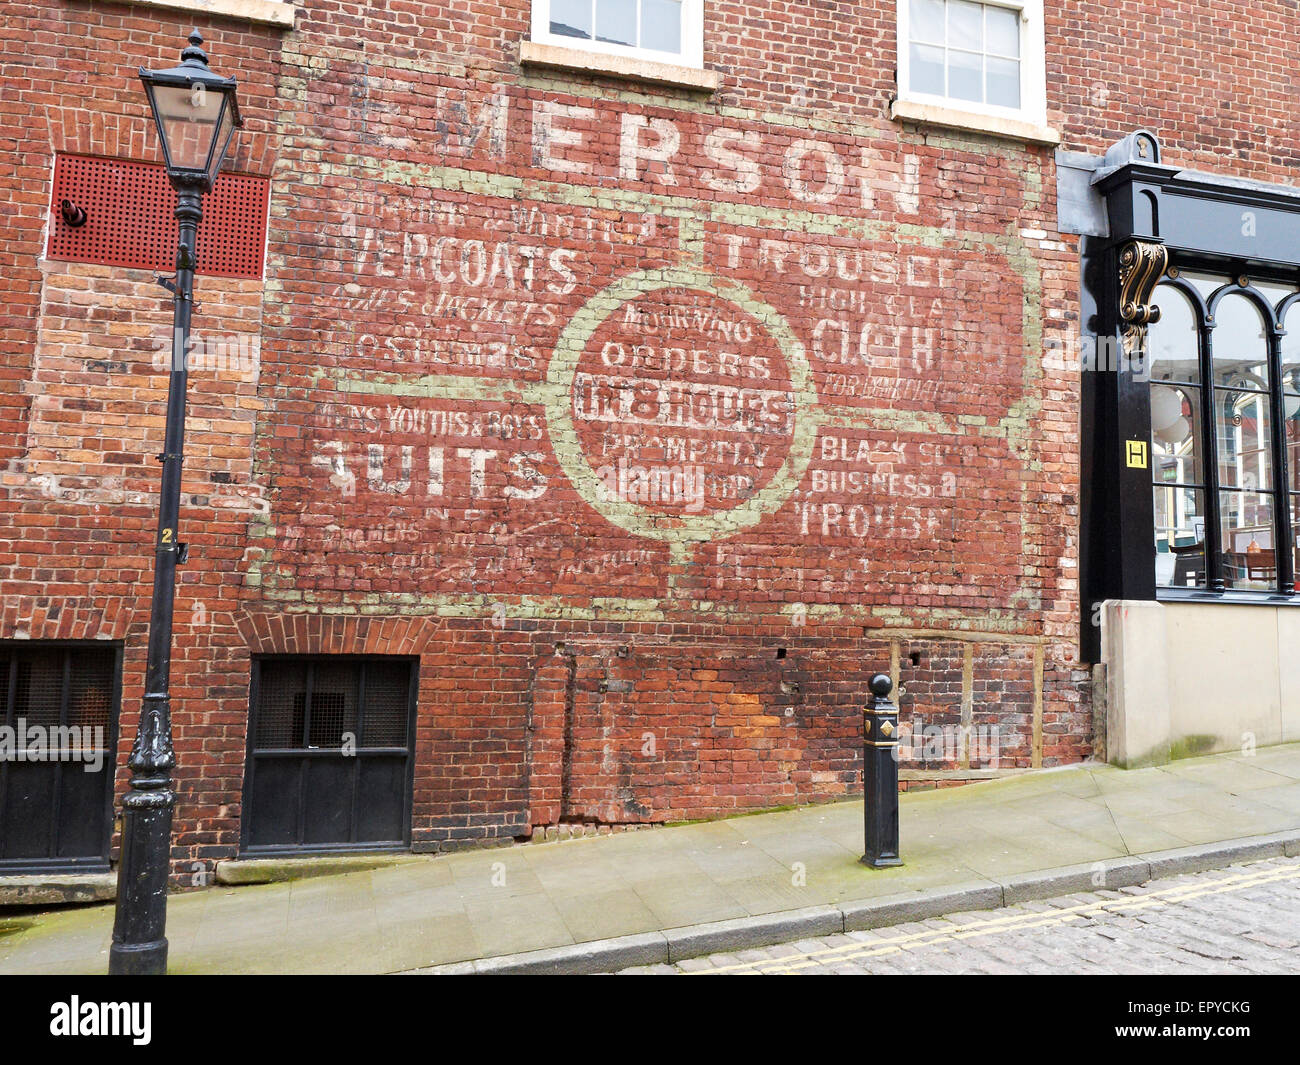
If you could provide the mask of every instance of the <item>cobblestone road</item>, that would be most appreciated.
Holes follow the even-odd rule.
[[[819,938],[660,965],[622,970],[630,974],[902,974],[913,973],[1012,974],[1095,974],[1300,973],[1300,858],[1285,858],[1157,881],[1139,887],[1072,895],[990,911],[959,913],[938,919]]]

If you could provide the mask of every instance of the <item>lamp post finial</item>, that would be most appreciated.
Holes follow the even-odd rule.
[[[203,39],[201,34],[196,27],[188,37],[189,46],[182,51],[181,56],[182,61],[186,63],[195,62],[207,68],[208,62],[208,55],[202,47]]]

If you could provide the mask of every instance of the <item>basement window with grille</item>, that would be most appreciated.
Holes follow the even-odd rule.
[[[12,641],[0,643],[0,876],[108,871],[112,824],[112,790],[120,697],[121,651],[116,645]]]
[[[243,850],[247,853],[401,849],[409,845],[417,662],[402,657],[299,656],[255,659],[252,677],[250,727],[244,793]]]

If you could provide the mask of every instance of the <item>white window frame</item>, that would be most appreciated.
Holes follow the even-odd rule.
[[[704,0],[682,0],[681,52],[677,53],[627,46],[576,37],[552,34],[549,29],[551,0],[532,0],[531,40],[535,43],[555,47],[699,69],[703,69],[703,16]]]
[[[1012,108],[917,92],[910,89],[910,0],[897,0],[897,32],[898,100],[944,108],[949,111],[998,118],[1006,118],[1041,126],[1046,123],[1045,42],[1043,11],[1043,0],[976,0],[989,6],[1008,8],[1020,13],[1021,86],[1020,90],[1021,107]]]

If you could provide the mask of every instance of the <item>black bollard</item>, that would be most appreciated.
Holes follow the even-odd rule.
[[[889,675],[875,674],[870,681],[871,700],[864,712],[864,800],[865,853],[860,862],[876,869],[902,865],[899,852],[898,777],[897,757],[898,743],[898,709],[889,697],[893,686]]]

